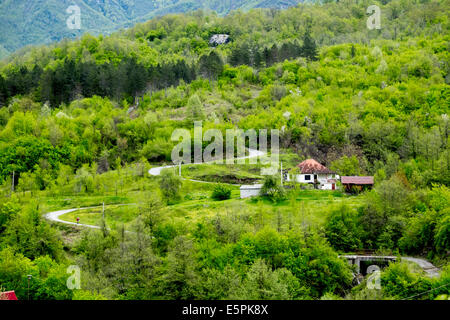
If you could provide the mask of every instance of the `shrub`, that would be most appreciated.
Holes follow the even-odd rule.
[[[176,176],[172,171],[168,170],[162,172],[161,177],[160,184],[160,188],[164,198],[168,203],[178,200],[180,197],[180,190],[182,186],[182,182],[180,178],[181,177]]]
[[[231,189],[227,186],[223,184],[217,184],[214,188],[212,195],[212,198],[215,200],[221,201],[223,200],[227,200],[231,198]]]
[[[266,176],[263,186],[261,190],[261,194],[271,199],[272,201],[277,202],[281,201],[286,199],[286,192],[285,190],[281,185],[279,176]]]
[[[325,226],[326,236],[335,249],[347,252],[353,250],[359,249],[362,245],[358,235],[362,233],[361,232],[359,223],[357,213],[344,205],[332,211],[328,217]]]

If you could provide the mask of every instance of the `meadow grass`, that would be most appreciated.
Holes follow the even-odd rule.
[[[218,201],[211,199],[214,183],[203,183],[183,180],[181,191],[181,198],[173,204],[162,207],[161,212],[167,220],[175,222],[194,224],[205,219],[210,219],[219,215],[241,214],[251,216],[259,214],[270,220],[280,216],[291,219],[296,224],[310,224],[319,225],[323,224],[330,211],[344,204],[351,207],[356,207],[360,205],[362,200],[362,196],[350,196],[338,191],[310,190],[289,190],[287,200],[275,203],[265,197],[260,197],[241,200],[239,186],[229,186],[232,192],[230,200]],[[151,176],[137,177],[128,174],[120,177],[122,184],[119,189],[108,187],[108,193],[104,191],[100,194],[71,193],[67,195],[41,194],[38,200],[43,213],[70,208],[99,207],[92,209],[80,210],[60,216],[61,220],[74,222],[78,216],[81,224],[100,225],[102,217],[102,203],[106,204],[105,220],[109,228],[123,224],[128,229],[139,214],[139,207],[147,201],[151,196],[161,197],[159,186],[160,177]],[[183,177],[194,179],[207,176],[216,177],[217,181],[222,181],[221,176],[231,176],[249,178],[263,178],[259,175],[261,165],[223,165],[211,164],[195,165],[183,165]],[[286,161],[293,163],[297,161],[292,155],[284,155]],[[127,206],[117,206],[120,204],[135,204]],[[178,173],[178,168],[166,169],[173,170]]]
[[[139,209],[137,205],[133,205],[121,206],[114,205],[110,206],[105,206],[105,221],[108,226],[113,227],[121,225],[125,225],[127,227],[136,219],[139,214]],[[94,208],[86,209],[79,210],[62,215],[59,219],[70,222],[77,222],[76,218],[80,218],[80,223],[90,225],[100,226],[103,215],[103,207],[98,207]]]

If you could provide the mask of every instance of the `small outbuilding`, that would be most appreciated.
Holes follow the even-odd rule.
[[[371,189],[373,187],[374,183],[374,177],[372,176],[342,176],[341,178],[341,182],[346,192],[359,192],[367,189]]]
[[[262,184],[256,184],[254,185],[242,185],[240,188],[240,198],[242,199],[246,198],[259,196],[261,194],[261,190],[263,186]]]

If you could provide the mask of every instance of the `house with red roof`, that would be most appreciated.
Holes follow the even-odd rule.
[[[16,296],[15,291],[9,291],[5,292],[0,292],[0,300],[18,300]]]
[[[296,166],[299,168],[300,174],[295,175],[292,179],[297,182],[302,183],[312,184],[316,189],[325,190],[335,190],[337,181],[340,177],[336,173],[313,159],[307,159]],[[290,181],[292,177],[288,177],[288,181]]]
[[[343,176],[341,177],[333,171],[313,159],[308,159],[297,165],[297,166],[301,174],[295,174],[294,176],[287,174],[285,181],[295,181],[299,183],[313,184],[315,189],[326,190],[337,190],[337,182],[340,180],[346,192],[358,192],[372,188],[374,184],[374,176]]]

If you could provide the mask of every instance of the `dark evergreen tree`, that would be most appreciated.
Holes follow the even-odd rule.
[[[262,66],[264,59],[262,53],[258,50],[260,49],[256,49],[253,54],[253,66],[258,67],[256,68],[262,67]]]
[[[188,66],[185,60],[179,60],[173,67],[175,77],[173,85],[178,85],[180,80],[182,79],[186,82],[190,82],[191,81],[195,78],[192,73],[192,69]]]
[[[32,71],[31,72],[31,79],[32,87],[35,88],[39,85],[39,82],[43,72],[43,70],[39,65],[35,65]]]
[[[274,44],[268,51],[268,53],[266,61],[266,65],[269,66],[270,66],[278,62],[279,62],[279,52],[278,48],[276,44]]]
[[[229,59],[229,61],[232,66],[237,66],[241,64],[240,61],[241,61],[240,56],[240,49],[239,47],[235,47],[231,52]]]
[[[313,61],[318,60],[318,56],[317,47],[315,42],[311,35],[311,21],[308,21],[307,24],[306,30],[303,38],[302,55],[308,59]]]
[[[291,42],[291,49],[292,57],[300,57],[302,52],[302,48],[297,39],[296,38],[292,44]]]
[[[240,49],[241,63],[243,65],[251,65],[251,60],[252,52],[248,44],[244,43],[241,47]]]
[[[270,55],[270,51],[269,48],[265,47],[262,53],[262,58],[266,66],[269,66]]]
[[[232,51],[230,58],[230,64],[234,66],[245,65],[251,65],[251,53],[248,44],[245,44],[245,43],[240,46],[235,47]]]
[[[6,105],[7,95],[5,82],[4,78],[0,75],[0,107],[2,107]]]
[[[99,88],[99,78],[100,74],[99,69],[96,64],[91,62],[87,62],[80,65],[80,80],[79,82],[81,87],[82,95],[86,97],[90,97],[96,94],[101,96],[105,96],[105,92]]]
[[[217,78],[219,74],[223,71],[224,65],[224,64],[221,58],[214,49],[208,55],[204,55],[200,58],[199,63],[199,70],[201,75],[206,77],[211,80],[213,80]]]
[[[125,91],[125,93],[132,97],[136,96],[137,94],[145,89],[147,77],[147,71],[142,65],[138,64],[135,58],[127,59],[124,62],[127,72]]]
[[[28,82],[27,77],[28,71],[26,67],[22,66],[20,68],[16,68],[9,71],[6,75],[6,89],[9,96],[13,96],[21,94],[25,94],[27,92],[27,88]]]
[[[283,60],[289,59],[293,56],[291,52],[291,49],[289,43],[283,43],[279,50],[279,57],[280,61],[285,61]]]

